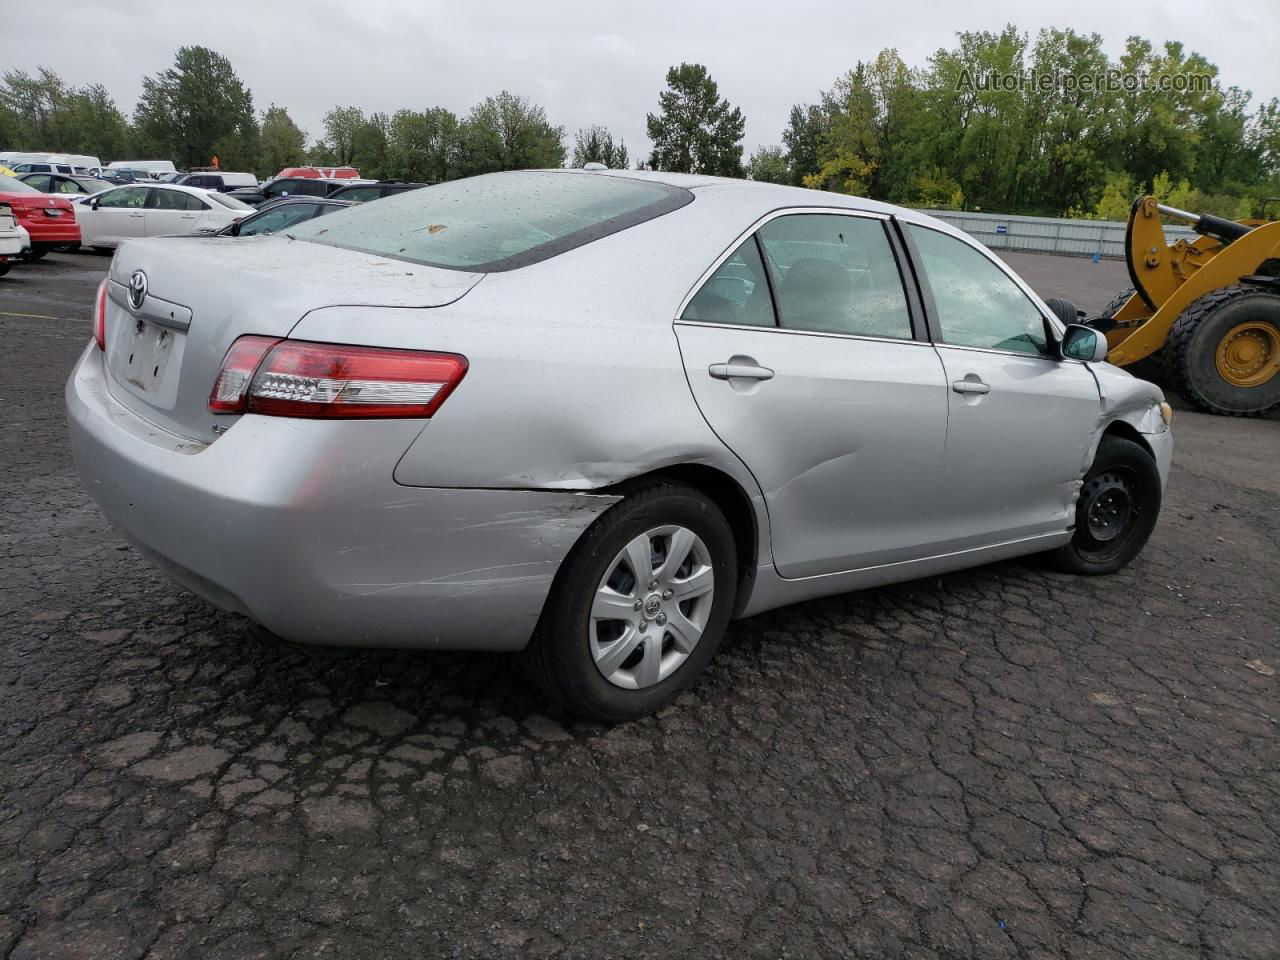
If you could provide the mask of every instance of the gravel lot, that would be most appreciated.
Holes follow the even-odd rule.
[[[1280,654],[1276,590],[1280,568],[1280,422],[1177,414],[1178,447],[1162,520],[1142,559],[1117,577],[1082,581],[1017,562],[783,609],[733,626],[721,656],[695,690],[655,719],[609,730],[548,713],[506,657],[311,649],[257,639],[245,622],[180,591],[121,542],[82,490],[69,462],[60,391],[89,331],[90,300],[106,258],[59,254],[0,279],[0,883],[0,958],[29,958],[482,957],[1267,958],[1280,956]],[[1122,264],[1011,255],[1037,288],[1096,308],[1125,283]]]

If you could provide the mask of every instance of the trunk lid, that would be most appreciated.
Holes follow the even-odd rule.
[[[280,237],[247,238],[173,238],[126,242],[119,248],[110,270],[106,311],[106,363],[112,395],[131,410],[166,431],[202,443],[212,442],[221,428],[230,425],[236,417],[209,413],[206,402],[228,348],[237,337],[248,334],[284,337],[312,310],[335,305],[432,308],[455,302],[482,278],[482,274],[442,269]],[[145,276],[145,294],[140,301],[129,296],[137,274]],[[353,329],[351,342],[361,343],[359,331]]]

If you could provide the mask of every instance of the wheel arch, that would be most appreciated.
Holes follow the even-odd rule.
[[[1117,436],[1131,441],[1137,444],[1154,457],[1155,453],[1147,439],[1134,425],[1123,419],[1114,419],[1107,423],[1102,432],[1101,436]]]
[[[637,475],[593,492],[625,497],[632,489],[655,480],[671,480],[693,487],[713,501],[723,511],[733,533],[737,552],[738,585],[733,616],[738,616],[746,607],[753,589],[761,541],[761,519],[750,495],[737,479],[715,466],[693,462],[668,465]]]

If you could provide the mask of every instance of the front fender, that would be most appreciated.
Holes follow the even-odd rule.
[[[1101,414],[1091,442],[1085,472],[1092,463],[1102,436],[1108,432],[1135,433],[1139,441],[1146,445],[1156,459],[1163,485],[1167,482],[1171,464],[1173,444],[1172,433],[1161,413],[1161,405],[1166,401],[1162,390],[1155,384],[1135,377],[1126,371],[1109,363],[1088,364],[1088,368],[1098,383],[1101,407]],[[1116,424],[1123,424],[1127,427],[1117,430]]]

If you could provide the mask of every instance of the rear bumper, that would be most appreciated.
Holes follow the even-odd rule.
[[[22,221],[22,224],[29,234],[32,245],[56,245],[70,243],[79,244],[81,240],[81,232],[73,214],[67,214],[60,218],[48,218],[42,214],[38,217]]]
[[[248,615],[276,634],[296,641],[353,646],[493,650],[516,650],[528,642],[558,566],[582,531],[617,498],[558,492],[420,488],[400,486],[392,478],[394,465],[422,424],[408,421],[324,422],[245,416],[212,445],[195,444],[160,430],[128,410],[109,394],[101,353],[90,343],[65,387],[69,426],[75,461],[86,488],[124,535],[180,583],[220,607]]]

